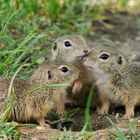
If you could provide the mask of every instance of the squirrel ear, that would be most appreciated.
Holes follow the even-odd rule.
[[[52,74],[50,70],[47,71],[48,77],[49,81],[52,77]]]

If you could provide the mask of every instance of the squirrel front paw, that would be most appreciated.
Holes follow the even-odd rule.
[[[109,105],[105,105],[107,104],[100,106],[102,107],[97,107],[97,113],[100,115],[107,115],[109,111]]]
[[[65,116],[65,110],[63,105],[59,105],[58,107],[57,105],[57,113],[62,116]]]
[[[45,127],[49,129],[50,127],[50,125],[45,123],[45,119],[43,118],[41,118],[37,120],[40,126]]]
[[[134,117],[135,115],[134,110],[130,110],[128,111],[127,109],[126,114],[121,118],[124,119],[129,119]]]
[[[125,108],[126,112],[124,116],[123,115],[123,119],[129,119],[135,116],[134,107],[135,109],[135,104],[134,103],[136,102],[132,101],[134,102],[130,102],[128,99],[127,102],[125,104]]]
[[[63,117],[64,115],[65,117],[65,111],[61,110],[57,111],[58,114]]]
[[[72,93],[75,94],[80,92],[83,86],[83,83],[80,81],[78,80],[74,82],[74,85],[72,89]]]

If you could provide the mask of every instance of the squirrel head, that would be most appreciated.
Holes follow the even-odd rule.
[[[60,63],[55,63],[57,64],[44,65],[40,66],[33,74],[30,79],[36,83],[43,84],[63,84],[67,83],[68,85],[72,85],[74,81],[78,79],[79,77],[79,73],[80,73],[79,69],[78,69],[74,66],[72,64],[62,63],[64,64]]]
[[[83,58],[83,63],[87,68],[93,70],[91,71],[95,71],[95,73],[102,72],[100,71],[105,72],[109,72],[113,71],[112,72],[116,70],[120,70],[125,67],[126,63],[127,63],[127,59],[126,58],[120,51],[115,48],[109,47],[103,46],[105,47],[101,47],[93,48],[89,54]]]
[[[89,49],[87,44],[83,37],[79,35],[63,35],[65,36],[58,37],[54,42],[52,45],[52,61],[63,61],[72,63],[76,61],[79,57],[79,56],[83,56],[87,54],[88,53],[90,49]]]

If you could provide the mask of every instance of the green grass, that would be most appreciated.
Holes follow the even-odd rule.
[[[91,125],[90,121],[91,123],[90,116],[90,110],[93,96],[94,92],[94,87],[93,85],[90,89],[89,94],[87,100],[85,112],[85,122],[86,130],[90,130],[91,132],[92,129]]]
[[[20,140],[18,139],[22,136],[20,135],[26,135],[24,134],[23,134],[16,130],[15,129],[19,127],[27,127],[25,126],[30,127],[36,127],[36,125],[34,124],[18,124],[14,122],[10,123],[4,123],[0,122],[0,138],[7,139]]]
[[[20,136],[20,134],[17,130],[16,132],[15,129],[17,126],[12,124],[7,124],[7,125],[3,123],[0,123],[0,138],[5,138],[5,139],[9,138],[10,139],[11,138],[15,140],[18,140]]]
[[[108,117],[108,119],[115,131],[113,132],[111,132],[109,131],[110,134],[113,138],[121,140],[129,140],[127,139],[134,140],[139,140],[140,138],[140,137],[137,133],[138,128],[137,127],[137,121],[139,120],[136,119],[132,121],[129,122],[129,128],[130,129],[126,130],[130,132],[128,136],[124,135],[121,129],[117,127],[115,123]]]

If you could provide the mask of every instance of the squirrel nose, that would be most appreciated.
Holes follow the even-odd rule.
[[[86,55],[88,52],[88,50],[83,50],[83,51]]]

